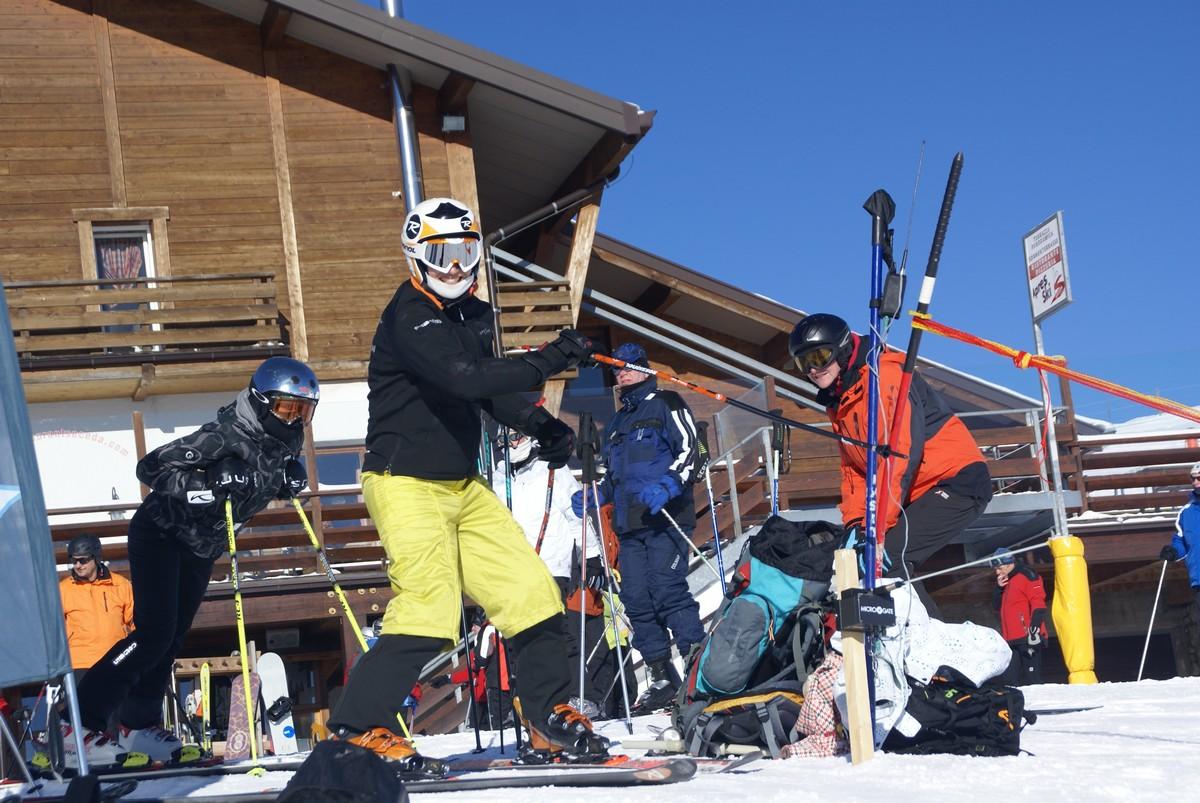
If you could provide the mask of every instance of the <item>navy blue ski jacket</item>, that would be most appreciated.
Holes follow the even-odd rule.
[[[608,471],[600,485],[601,499],[614,503],[613,528],[618,535],[646,529],[670,529],[670,524],[663,515],[652,515],[638,497],[643,488],[649,485],[662,483],[666,477],[677,492],[663,508],[687,531],[695,527],[695,508],[692,489],[697,455],[697,438],[694,418],[687,405],[677,393],[658,389],[656,380],[652,377],[621,391],[622,406],[607,425],[601,454]]]
[[[1171,544],[1177,555],[1186,560],[1190,584],[1193,588],[1200,587],[1200,494],[1193,490],[1190,501],[1180,509],[1176,523],[1176,532]]]

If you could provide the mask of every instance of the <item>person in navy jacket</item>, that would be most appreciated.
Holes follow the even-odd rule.
[[[704,638],[698,606],[687,586],[689,551],[683,537],[690,538],[696,521],[692,487],[697,456],[697,437],[694,417],[684,400],[673,391],[659,389],[654,377],[625,367],[614,370],[622,407],[608,423],[601,451],[607,471],[599,486],[600,504],[613,502],[613,528],[620,542],[621,598],[633,628],[633,645],[642,655],[650,672],[650,685],[639,698],[634,711],[653,711],[673,704],[678,680],[670,664],[672,634],[681,657]],[[647,352],[639,344],[625,343],[612,352],[615,359],[648,368]],[[582,513],[581,491],[571,499],[578,516]],[[682,537],[663,513],[669,514],[684,532]]]
[[[1176,532],[1170,544],[1163,547],[1159,557],[1165,561],[1185,560],[1190,585],[1194,593],[1197,618],[1200,621],[1200,462],[1191,467],[1192,491],[1188,502],[1179,511],[1176,522]]]

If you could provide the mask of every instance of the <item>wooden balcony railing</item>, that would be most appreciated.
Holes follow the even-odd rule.
[[[5,288],[16,347],[23,370],[87,367],[96,365],[159,363],[207,360],[258,359],[289,352],[287,333],[276,303],[276,290],[272,273],[12,283]]]

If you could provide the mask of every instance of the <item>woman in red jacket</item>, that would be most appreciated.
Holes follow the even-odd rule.
[[[989,563],[994,568],[997,582],[994,601],[1000,617],[1001,633],[1012,649],[1013,659],[1004,677],[1006,681],[1020,686],[1041,683],[1042,655],[1046,645],[1047,631],[1045,622],[1047,611],[1045,590],[1043,580],[1035,571],[1007,549],[1001,548],[994,553]]]

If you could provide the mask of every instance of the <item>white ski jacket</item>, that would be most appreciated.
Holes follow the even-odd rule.
[[[540,555],[553,576],[567,578],[572,576],[572,550],[580,541],[582,522],[571,510],[571,496],[582,487],[566,467],[555,471],[550,513]],[[523,530],[530,545],[535,547],[541,528],[545,511],[549,468],[547,462],[534,458],[518,469],[511,478],[512,513]],[[506,501],[506,465],[501,459],[493,472],[493,490],[502,502]],[[596,518],[592,518],[588,525],[587,558],[599,557],[600,542],[595,529]]]

